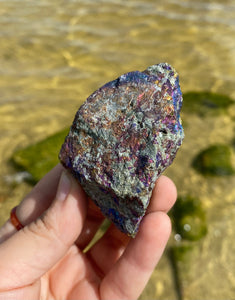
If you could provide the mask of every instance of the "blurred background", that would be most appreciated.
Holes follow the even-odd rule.
[[[152,299],[173,300],[207,300],[235,299],[235,244],[234,239],[235,217],[235,101],[235,0],[229,0],[93,0],[0,0],[0,202],[0,226],[7,220],[11,208],[19,202],[46,170],[46,160],[52,159],[50,166],[56,163],[57,155],[62,140],[55,134],[69,127],[78,108],[92,92],[105,83],[116,78],[126,72],[145,69],[150,65],[162,62],[169,62],[179,73],[181,86],[184,96],[184,103],[182,117],[186,136],[183,144],[173,164],[165,173],[176,182],[179,198],[177,204],[171,215],[174,229],[167,250],[140,298],[144,300]]]

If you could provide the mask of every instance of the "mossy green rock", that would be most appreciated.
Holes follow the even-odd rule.
[[[11,160],[15,166],[19,169],[28,171],[33,177],[33,183],[37,182],[59,162],[58,157],[58,153],[62,143],[63,143],[65,136],[68,134],[69,128],[67,128],[33,145],[31,145],[24,149],[16,151],[12,156]]]
[[[235,103],[231,98],[225,95],[218,94],[207,92],[189,92],[184,94],[184,101],[183,112],[192,113],[196,113],[202,116],[209,112],[218,113],[226,111],[227,108],[231,105]]]
[[[190,196],[186,196],[184,197],[179,197],[177,200],[175,205],[172,210],[172,215],[174,227],[176,232],[181,235],[182,238],[187,240],[194,241],[198,240],[205,236],[207,232],[207,226],[205,213],[199,200]]]
[[[193,244],[191,243],[189,243],[185,245],[179,244],[181,245],[172,246],[169,251],[170,259],[173,260],[173,264],[174,263],[182,261],[187,262],[189,261],[190,262],[191,257],[190,253],[191,255],[193,248]]]
[[[232,146],[234,150],[235,148],[235,136],[232,141]]]
[[[196,170],[204,175],[219,176],[230,175],[234,174],[234,170],[231,163],[231,150],[229,146],[227,145],[221,144],[217,144],[211,146],[203,151],[197,155],[193,162],[193,166]]]

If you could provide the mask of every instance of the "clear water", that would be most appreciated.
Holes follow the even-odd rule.
[[[49,102],[54,104],[58,101],[83,101],[89,93],[100,84],[126,71],[138,69],[143,69],[147,66],[159,62],[166,61],[174,65],[180,74],[183,90],[194,89],[218,90],[234,95],[233,85],[235,74],[235,1],[199,1],[155,0],[139,1],[134,0],[84,1],[52,1],[46,0],[16,1],[0,0],[0,70],[1,104],[20,101],[33,102],[35,106],[38,101],[43,105]]]

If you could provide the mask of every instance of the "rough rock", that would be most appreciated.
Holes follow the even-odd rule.
[[[182,141],[184,135],[180,117],[180,111],[182,103],[182,94],[180,89],[178,76],[175,70],[166,62],[149,67],[143,72],[136,71],[127,73],[101,87],[88,97],[86,101],[77,112],[69,133],[61,149],[59,157],[63,165],[72,172],[88,195],[100,208],[104,215],[112,221],[122,231],[134,237],[137,231],[141,220],[146,212],[156,180],[167,166],[171,164]]]

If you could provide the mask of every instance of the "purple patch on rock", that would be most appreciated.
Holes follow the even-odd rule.
[[[147,209],[156,180],[160,175],[172,162],[182,142],[184,135],[180,117],[180,111],[182,104],[182,94],[180,89],[178,76],[175,70],[166,62],[149,67],[143,72],[136,71],[127,73],[101,87],[88,97],[86,101],[77,112],[69,133],[61,149],[59,156],[61,162],[78,180],[89,197],[98,205],[105,216],[112,221],[122,231],[134,237],[138,230],[139,224]]]

